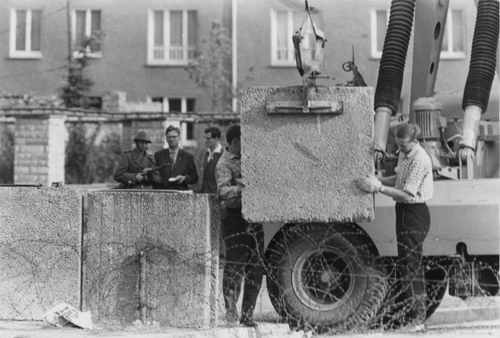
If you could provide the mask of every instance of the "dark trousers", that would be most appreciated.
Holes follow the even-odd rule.
[[[425,299],[426,299],[425,279],[422,259],[423,243],[430,227],[430,216],[428,206],[424,203],[410,204],[396,203],[396,232],[398,247],[398,269],[400,273],[401,287],[406,299],[412,300],[409,311],[409,315],[418,321],[425,321],[426,313]]]
[[[264,272],[263,263],[263,257],[264,237],[262,225],[258,224],[250,224],[244,220],[240,209],[226,209],[222,220],[224,244],[225,244],[225,263],[223,277],[223,290],[226,313],[233,317],[237,315],[236,304],[240,294],[242,281],[244,281],[243,298],[241,316],[243,320],[252,318],[256,302],[261,285]]]

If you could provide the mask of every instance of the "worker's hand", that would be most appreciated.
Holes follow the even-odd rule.
[[[382,184],[380,181],[376,176],[372,175],[368,175],[368,176],[357,179],[354,181],[357,187],[361,190],[368,193],[372,193],[379,192],[382,186]]]
[[[173,181],[180,184],[181,183],[182,183],[186,180],[186,176],[182,175],[177,175],[176,178],[175,176]]]
[[[144,177],[142,173],[137,173],[139,174],[136,174],[135,178],[137,182],[142,182],[144,179]]]
[[[458,160],[465,161],[469,160],[468,159],[472,160],[475,156],[475,152],[474,149],[471,148],[466,146],[461,146],[457,153]]]
[[[242,180],[241,178],[237,178],[235,179],[236,185],[237,185],[241,187],[245,187],[245,185]]]
[[[146,175],[151,172],[152,172],[153,168],[147,167],[149,168],[145,168],[142,170],[142,174]]]

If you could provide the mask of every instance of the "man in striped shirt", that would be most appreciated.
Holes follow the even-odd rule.
[[[370,184],[359,187],[368,192],[379,192],[391,197],[396,201],[395,211],[396,215],[396,233],[398,245],[398,269],[400,273],[402,292],[406,294],[406,299],[412,302],[409,307],[408,316],[417,327],[421,327],[426,317],[426,295],[424,273],[422,259],[423,243],[430,227],[430,215],[426,202],[433,197],[433,182],[432,163],[430,157],[419,143],[417,139],[420,133],[420,128],[414,124],[402,124],[396,129],[395,140],[400,151],[394,176],[381,178],[380,181],[374,177],[367,178]],[[371,184],[372,188],[365,189]]]

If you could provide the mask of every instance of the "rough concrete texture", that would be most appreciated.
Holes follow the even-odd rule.
[[[322,100],[343,101],[343,115],[295,114],[267,115],[265,107],[267,101],[279,101],[302,100],[303,94],[302,86],[280,88],[262,87],[247,89],[241,100],[242,150],[242,175],[246,187],[243,193],[243,214],[248,220],[256,222],[276,221],[280,222],[339,221],[348,221],[360,219],[373,219],[373,196],[362,192],[354,186],[354,178],[373,173],[374,169],[371,149],[373,129],[373,89],[368,87],[320,87],[318,92],[313,94],[311,99]]]
[[[214,326],[217,320],[217,301],[218,241],[219,217],[216,202],[211,195],[158,191],[129,191],[113,191],[91,192],[87,195],[87,220],[84,233],[83,284],[83,309],[92,311],[94,319],[102,322],[128,324],[140,318],[159,323],[163,326],[208,328]]]
[[[41,319],[44,312],[59,302],[65,302],[78,307],[80,300],[80,280],[79,276],[80,264],[81,222],[81,196],[72,190],[64,188],[0,187],[0,319]]]

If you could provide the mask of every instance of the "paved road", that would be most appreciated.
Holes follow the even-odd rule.
[[[209,330],[175,329],[150,329],[137,327],[119,331],[95,330],[90,331],[66,328],[61,329],[42,327],[41,322],[14,322],[0,321],[0,338],[114,338],[118,337],[129,338],[187,338],[234,338],[307,338],[311,336],[302,332],[290,332],[286,325],[262,323],[258,330],[243,328],[220,328]],[[330,336],[325,335],[319,337],[352,338],[375,338],[379,337],[400,338],[419,337],[434,338],[463,338],[476,337],[483,338],[500,337],[500,320],[493,321],[475,322],[464,324],[430,326],[425,333],[411,333],[399,331],[389,332],[372,332],[361,334],[342,335]]]

